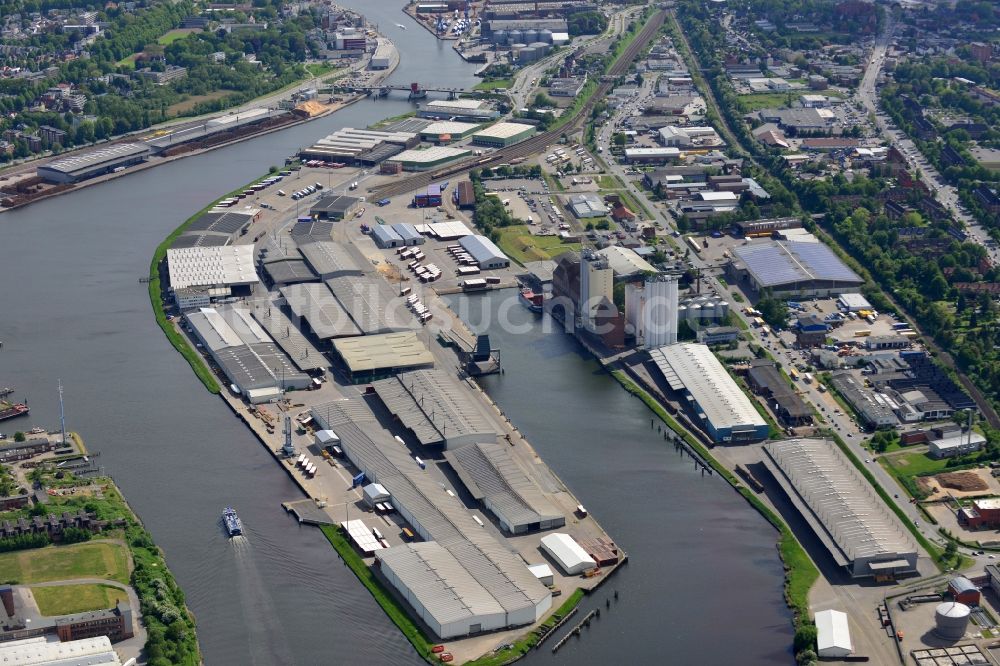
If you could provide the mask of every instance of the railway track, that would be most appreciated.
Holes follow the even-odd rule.
[[[490,167],[508,163],[513,159],[530,156],[541,152],[548,146],[558,141],[563,134],[574,131],[587,119],[597,102],[607,96],[613,86],[611,82],[603,81],[587,103],[583,105],[567,123],[556,129],[544,132],[522,142],[499,150],[488,157],[464,161],[432,172],[410,176],[400,180],[373,188],[371,192],[373,197],[380,198],[396,196],[420,189],[434,182],[439,182],[451,176],[475,168]],[[666,14],[665,10],[658,10],[646,23],[642,30],[628,47],[615,61],[606,73],[605,78],[612,79],[626,72],[637,56],[658,33],[665,21]]]

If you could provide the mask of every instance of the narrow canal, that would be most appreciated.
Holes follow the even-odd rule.
[[[689,457],[679,455],[651,425],[652,414],[641,401],[629,395],[574,338],[560,331],[560,324],[522,308],[513,289],[491,294],[453,297],[453,305],[476,332],[489,332],[494,347],[499,348],[505,373],[482,378],[480,383],[588,510],[630,555],[630,561],[580,607],[580,618],[592,607],[603,611],[579,639],[571,639],[557,654],[559,664],[641,663],[770,664],[791,663],[791,617],[782,598],[783,569],[775,548],[776,531],[718,476],[702,476]],[[523,663],[549,663],[551,644]]]
[[[300,493],[223,404],[207,394],[155,324],[143,283],[154,248],[175,226],[212,199],[251,180],[299,148],[342,126],[361,127],[412,108],[405,100],[364,101],[329,117],[0,215],[0,385],[13,385],[32,405],[31,424],[58,424],[57,379],[65,384],[67,425],[83,434],[161,545],[197,619],[207,665],[368,663],[391,664],[418,663],[416,655],[316,530],[297,526],[278,505]],[[774,535],[754,512],[718,481],[702,478],[646,429],[650,417],[564,335],[543,335],[534,324],[527,333],[510,337],[492,330],[503,350],[507,374],[484,383],[552,466],[632,555],[632,562],[613,583],[622,599],[579,646],[572,643],[559,654],[559,663],[662,662],[666,654],[679,655],[672,663],[777,663],[786,657],[791,631],[781,601],[781,570],[773,546]],[[367,3],[363,10],[394,40],[403,57],[393,82],[469,86],[474,68],[388,3]],[[250,534],[241,548],[227,541],[217,522],[226,504],[237,506]]]

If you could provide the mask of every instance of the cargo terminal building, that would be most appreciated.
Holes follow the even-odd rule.
[[[765,241],[736,247],[733,251],[734,257],[726,269],[733,280],[747,284],[755,295],[768,291],[777,297],[823,297],[840,295],[845,292],[858,292],[864,281],[856,274],[826,245],[820,242],[787,241]]]
[[[650,351],[651,358],[672,390],[682,395],[689,408],[702,423],[710,437],[716,442],[736,443],[765,440],[769,434],[769,425],[707,346],[693,343],[681,343],[662,347]]]
[[[829,551],[834,561],[853,578],[874,577],[878,580],[891,580],[900,575],[916,573],[917,551],[905,530],[871,486],[832,441],[816,439],[792,439],[767,442],[763,448],[766,453],[765,464],[792,503]]]
[[[117,169],[135,165],[145,161],[150,153],[150,148],[146,145],[138,143],[122,143],[103,147],[80,154],[55,160],[37,168],[35,174],[47,182],[58,184],[71,184],[110,173]]]
[[[529,625],[541,619],[552,606],[552,593],[540,583],[521,558],[474,520],[473,516],[459,499],[444,492],[433,476],[417,467],[406,448],[401,446],[379,423],[371,409],[361,399],[336,401],[312,407],[312,415],[319,426],[337,433],[344,453],[354,466],[365,474],[369,482],[381,484],[390,494],[392,504],[424,542],[407,544],[377,551],[375,565],[416,615],[441,640]]]

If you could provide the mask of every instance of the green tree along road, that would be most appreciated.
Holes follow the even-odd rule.
[[[306,33],[319,23],[311,10],[289,18],[280,17],[278,0],[259,0],[252,11],[253,19],[268,24],[266,29],[250,31],[199,30],[160,45],[157,40],[180,24],[183,18],[198,13],[190,0],[175,2],[155,1],[132,12],[112,4],[98,12],[98,19],[108,23],[107,29],[88,46],[89,56],[65,61],[56,57],[82,37],[75,31],[42,33],[16,45],[32,50],[32,57],[2,56],[1,63],[33,70],[45,64],[52,65],[41,79],[0,78],[0,131],[18,128],[22,135],[13,141],[13,153],[0,153],[0,162],[31,155],[26,138],[44,124],[67,133],[53,148],[58,151],[142,129],[178,116],[203,114],[240,104],[280,89],[310,75],[302,63],[321,46],[309,42]],[[48,99],[43,107],[38,104],[45,92],[57,83],[71,84],[74,92],[87,98],[82,111],[73,112]],[[187,76],[163,85],[132,75],[138,56],[155,72],[170,66],[187,67]],[[36,2],[0,2],[0,7],[22,12]],[[230,12],[234,19],[245,22],[250,17],[239,12]],[[60,2],[44,2],[44,9],[57,8]],[[254,56],[256,64],[244,57]]]
[[[736,110],[738,100],[724,72],[720,54],[726,52],[723,34],[705,6],[692,0],[680,0],[677,11],[684,28],[672,24],[696,81],[701,70],[708,87],[703,89],[710,111],[717,108],[719,122],[727,140],[738,138],[738,151],[748,157],[787,193],[792,214],[813,213],[823,214],[822,229],[809,222],[806,226],[825,238],[824,231],[845,249],[854,269],[868,281],[863,291],[879,310],[908,312],[918,329],[934,337],[927,345],[945,367],[959,370],[958,379],[971,394],[993,428],[1000,428],[996,407],[1000,404],[1000,327],[992,324],[997,308],[980,309],[979,297],[962,296],[955,284],[966,282],[996,282],[1000,277],[997,266],[982,271],[984,251],[979,245],[950,239],[948,220],[936,222],[908,216],[892,222],[884,215],[878,195],[890,187],[889,177],[876,172],[849,181],[839,174],[824,180],[803,180],[786,165],[779,151],[754,141]],[[907,226],[927,226],[929,240],[936,239],[948,246],[944,255],[931,261],[899,241],[898,230]]]

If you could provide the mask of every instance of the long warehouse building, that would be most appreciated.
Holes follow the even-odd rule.
[[[60,184],[74,183],[102,175],[143,162],[150,154],[149,146],[138,143],[119,143],[55,160],[37,168],[36,175],[49,182]]]
[[[426,369],[407,372],[371,383],[372,388],[386,407],[413,435],[420,444],[426,446],[442,445],[446,448],[455,448],[478,442],[496,442],[498,435],[481,411],[458,383],[442,370]]]
[[[257,322],[253,320],[249,311],[243,307],[225,306],[218,309],[202,308],[185,316],[195,336],[202,344],[233,386],[253,404],[265,402],[281,396],[283,390],[308,388],[312,379],[297,369],[289,358],[274,342]]]
[[[895,518],[871,486],[832,441],[816,439],[791,439],[767,442],[763,448],[767,455],[764,462],[796,508],[828,549],[835,562],[855,578],[873,577],[888,579],[916,572],[917,551],[902,525]]]
[[[369,480],[385,487],[399,513],[423,539],[437,545],[399,546],[377,552],[377,564],[390,582],[442,640],[482,632],[528,625],[540,620],[551,607],[553,595],[534,576],[520,557],[498,541],[472,519],[472,515],[457,498],[445,493],[431,475],[418,467],[405,449],[380,425],[369,407],[361,400],[341,400],[314,406],[311,414],[321,428],[336,431],[345,455]]]
[[[691,410],[702,422],[711,438],[717,442],[742,442],[763,440],[769,436],[769,425],[706,345],[690,343],[681,343],[662,347],[650,351],[651,357],[671,389],[684,396]]]
[[[531,479],[512,457],[507,444],[494,442],[472,444],[453,450],[446,451],[445,456],[473,497],[498,519],[502,529],[511,534],[521,534],[529,531],[551,529],[565,525],[565,516],[545,497],[537,483]]]
[[[734,256],[728,267],[731,277],[738,281],[745,281],[755,293],[769,292],[776,296],[823,297],[858,291],[865,281],[855,273],[825,244],[818,242],[788,241],[767,241],[738,246],[733,250]]]

